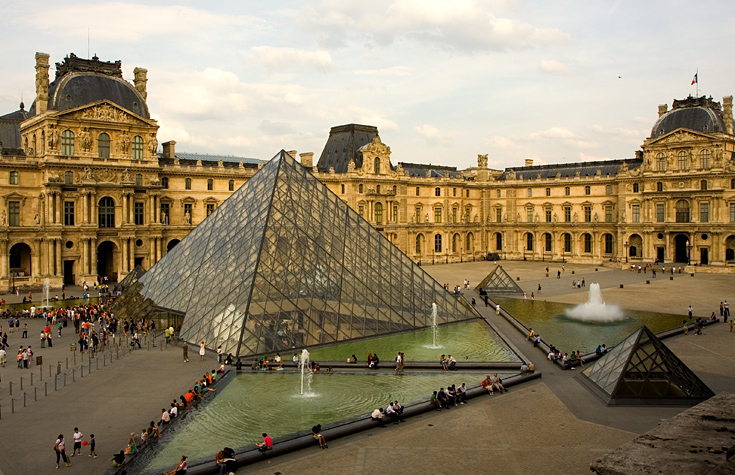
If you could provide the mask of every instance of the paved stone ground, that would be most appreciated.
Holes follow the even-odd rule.
[[[481,472],[565,474],[588,473],[592,460],[655,426],[658,421],[681,412],[682,408],[606,408],[575,380],[579,372],[562,371],[548,363],[525,339],[502,320],[492,321],[525,353],[535,361],[544,378],[497,396],[479,398],[456,410],[436,412],[388,429],[375,429],[330,443],[328,450],[309,449],[241,469],[239,473],[275,474],[304,473],[418,473]],[[160,417],[160,409],[188,389],[195,379],[215,366],[213,355],[201,363],[193,354],[190,363],[183,363],[179,346],[136,350],[81,379],[9,415],[3,407],[0,423],[0,475],[56,473],[52,443],[60,432],[69,438],[75,425],[86,435],[95,432],[100,458],[74,457],[72,471],[81,474],[102,474],[110,465],[110,456],[124,447],[129,433]],[[687,304],[694,305],[696,315],[708,315],[724,298],[735,304],[735,275],[676,275],[674,281],[660,278],[645,285],[646,275],[603,267],[566,264],[563,279],[555,279],[557,264],[549,265],[551,278],[545,278],[545,262],[503,262],[504,268],[528,290],[542,283],[542,298],[562,302],[586,301],[586,291],[571,290],[571,279],[585,276],[586,282],[601,282],[606,300],[630,308],[685,313]],[[703,336],[686,335],[665,341],[716,393],[735,389],[735,333],[730,333],[724,324],[708,327]],[[494,268],[491,262],[423,266],[439,281],[457,285],[466,277],[474,286]],[[52,349],[37,350],[46,363],[67,358],[72,333],[68,329],[61,339],[56,338]],[[12,365],[0,369],[0,405],[7,405],[6,385],[27,372]],[[30,321],[29,341],[36,348],[42,321]],[[20,345],[19,333],[10,334],[10,349]]]

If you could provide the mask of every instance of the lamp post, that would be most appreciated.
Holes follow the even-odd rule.
[[[542,257],[542,262],[546,261],[545,260],[546,245],[544,243]]]
[[[687,257],[687,265],[690,265],[691,259],[691,253],[692,245],[691,245],[689,240],[686,241]]]
[[[626,240],[624,244],[625,250],[625,262],[628,263],[628,254],[629,242],[627,241]]]

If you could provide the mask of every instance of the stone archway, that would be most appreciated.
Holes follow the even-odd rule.
[[[731,235],[726,238],[725,245],[725,253],[726,261],[735,261],[735,235]]]
[[[32,274],[32,258],[31,260],[32,252],[30,246],[24,242],[20,242],[15,244],[10,248],[8,257],[9,259],[9,268],[11,275],[19,277],[30,277]]]
[[[687,246],[689,243],[689,234],[679,234],[674,237],[675,251],[675,262],[684,263],[688,263],[688,253]]]
[[[172,239],[172,240],[168,242],[166,249],[167,249],[167,253],[171,251],[180,241],[179,239]]]
[[[118,246],[111,241],[102,241],[97,248],[97,273],[98,277],[107,277],[110,282],[117,282],[118,278],[119,254]]]

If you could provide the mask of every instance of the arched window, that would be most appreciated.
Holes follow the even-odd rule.
[[[18,185],[19,183],[19,172],[17,171],[11,171],[9,174],[9,184],[12,185]]]
[[[603,251],[607,254],[612,254],[613,252],[613,238],[612,234],[605,234],[605,251]]]
[[[663,183],[661,182],[657,182],[657,192],[662,192],[663,190]]]
[[[135,186],[141,187],[142,185],[143,187],[143,178],[142,174],[136,174],[135,177]]]
[[[454,234],[452,241],[452,252],[456,254],[459,250],[460,235],[458,234]]]
[[[99,219],[99,228],[115,228],[115,205],[114,200],[110,197],[103,197],[99,202],[99,211],[98,215]]]
[[[689,203],[685,200],[679,200],[676,204],[676,223],[688,223],[690,220],[690,210]]]
[[[376,225],[382,225],[383,223],[383,207],[381,203],[376,203],[375,205],[374,212]]]
[[[191,190],[191,178],[185,178],[185,189],[187,190]]]
[[[132,144],[132,158],[135,160],[143,160],[143,140],[141,136],[137,135],[133,137]]]
[[[474,237],[472,233],[468,233],[466,237],[465,248],[465,250],[469,253],[474,253]]]
[[[234,180],[229,180],[228,185],[228,190],[230,191],[234,191],[235,185],[235,184]],[[344,193],[344,185],[342,185],[342,193]]]
[[[534,243],[533,234],[531,233],[527,233],[526,236],[526,250],[529,251],[533,251],[533,247]]]
[[[168,177],[163,177],[161,180],[162,188],[167,189],[169,188],[169,181]]]
[[[568,253],[572,252],[571,251],[572,243],[571,235],[569,233],[565,233],[564,236],[564,251]]]
[[[700,190],[706,191],[708,188],[708,184],[707,180],[701,180],[700,183]]]
[[[678,169],[681,170],[687,170],[688,168],[688,162],[687,164],[688,156],[688,152],[683,150],[678,152]]]
[[[72,171],[66,171],[65,174],[65,184],[69,185],[73,184],[73,180],[74,176]]]
[[[110,158],[110,136],[106,133],[101,133],[98,137],[98,156],[101,158]]]
[[[550,233],[546,233],[545,236],[545,252],[553,252],[552,240],[552,236]]]
[[[589,233],[585,233],[583,237],[584,247],[584,252],[587,253],[591,253],[592,251],[592,237]]]
[[[61,154],[64,156],[74,156],[74,133],[70,130],[64,130],[61,135]]]
[[[376,174],[380,174],[380,158],[378,157],[376,157],[374,161],[374,173]]]
[[[415,253],[418,255],[422,255],[423,241],[423,235],[419,233],[416,237],[415,246]]]
[[[703,169],[709,169],[710,167],[711,152],[709,149],[705,149],[700,152],[700,167]]]
[[[666,157],[664,153],[660,152],[656,155],[656,170],[660,172],[666,171]]]
[[[212,191],[213,189],[213,178],[212,180],[211,178],[207,180],[207,190]]]
[[[435,245],[434,249],[435,253],[441,253],[442,251],[442,235],[440,234],[436,234],[435,237]]]

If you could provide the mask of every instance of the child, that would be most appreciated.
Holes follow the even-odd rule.
[[[97,458],[97,455],[95,449],[96,444],[95,443],[95,438],[94,434],[90,434],[90,443],[89,441],[90,448],[90,452],[89,456],[92,457]]]

